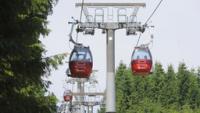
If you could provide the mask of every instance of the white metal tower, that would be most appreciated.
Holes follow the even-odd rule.
[[[126,29],[126,34],[129,35],[136,35],[138,31],[139,32],[144,32],[146,25],[141,25],[141,23],[136,21],[137,12],[140,7],[145,7],[145,3],[78,3],[74,6],[79,7],[81,7],[85,16],[85,21],[83,22],[77,22],[78,27],[77,31],[86,34],[94,35],[95,31],[95,29],[102,29],[104,34],[105,32],[106,34],[106,43],[107,49],[106,47],[107,59],[107,70],[106,89],[106,113],[114,113],[116,112],[115,99],[115,51],[115,31],[119,29]]]

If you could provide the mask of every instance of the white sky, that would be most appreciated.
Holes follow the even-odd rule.
[[[200,66],[200,60],[199,62],[200,55],[199,51],[200,47],[200,28],[199,30],[200,22],[200,0],[164,0],[162,4],[151,20],[151,25],[154,25],[156,27],[150,32],[148,30],[142,38],[140,43],[145,42],[150,40],[149,33],[153,33],[154,35],[154,40],[153,46],[151,49],[154,61],[160,61],[165,68],[170,64],[173,64],[176,68],[180,62],[184,61],[189,68],[195,68]],[[52,15],[48,17],[49,23],[48,27],[52,30],[48,37],[41,39],[44,44],[47,51],[46,57],[52,55],[65,52],[69,52],[70,54],[71,49],[69,48],[68,35],[71,28],[67,23],[71,21],[71,17],[79,18],[80,10],[75,8],[75,2],[81,2],[81,0],[60,0],[56,6]],[[100,86],[98,89],[102,91],[105,89],[106,59],[106,55],[105,54],[106,50],[105,45],[106,39],[106,35],[102,35],[100,30],[96,30],[95,35],[93,36],[87,36],[79,35],[79,41],[83,42],[85,45],[89,45],[93,54],[94,65],[94,69],[98,70],[96,76]],[[115,55],[116,67],[119,63],[121,59],[128,67],[129,65],[132,52],[137,40],[137,36],[131,36],[127,37],[125,34],[125,30],[117,30],[116,33],[116,57]],[[58,70],[52,72],[50,79],[54,84],[50,87],[51,92],[52,90],[60,100],[62,99],[64,82],[66,78],[65,72],[68,67],[68,64],[64,64],[63,66],[59,66]],[[137,0],[140,2],[145,1],[147,6],[139,10],[138,20],[144,22],[153,10],[157,4],[158,4],[159,0]],[[132,2],[137,1],[135,0],[109,0],[109,2]],[[108,0],[85,0],[85,2],[108,2]]]

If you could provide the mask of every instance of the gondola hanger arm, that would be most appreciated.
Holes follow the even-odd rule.
[[[73,43],[74,45],[78,46],[82,46],[82,44],[80,43],[76,43],[78,42],[74,41],[73,36],[72,36],[74,28],[79,22],[79,21],[75,19],[73,17],[71,18],[75,21],[73,22],[68,22],[68,24],[72,24],[70,33],[69,34],[69,41]]]

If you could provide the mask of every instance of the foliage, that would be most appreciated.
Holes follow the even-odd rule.
[[[180,64],[176,73],[172,65],[169,65],[166,72],[163,68],[161,64],[157,62],[154,66],[154,70],[152,74],[146,77],[136,76],[138,75],[132,75],[130,68],[127,68],[125,64],[121,63],[118,68],[116,72],[116,106],[117,113],[200,113],[200,79],[199,75],[200,71],[200,68],[196,70],[192,69],[190,71],[184,63],[180,63]],[[101,113],[104,111],[99,111]]]
[[[49,73],[49,67],[54,63],[53,67],[56,67],[56,65],[61,63],[60,60],[63,59],[59,57],[55,60],[43,59],[42,55],[45,51],[42,44],[39,39],[41,35],[45,36],[49,34],[49,29],[47,29],[47,16],[52,13],[52,9],[57,0],[1,0],[0,3],[0,85],[0,108],[2,113],[54,113],[56,109],[56,100],[55,96],[47,91],[50,82],[42,80],[43,76]]]

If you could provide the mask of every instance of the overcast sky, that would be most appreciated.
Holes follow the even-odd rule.
[[[180,62],[185,62],[189,68],[197,68],[200,64],[200,28],[199,30],[200,22],[200,0],[164,0],[162,4],[151,20],[151,25],[155,25],[155,28],[147,31],[142,37],[141,42],[142,43],[148,42],[150,39],[150,34],[154,35],[153,45],[151,48],[152,53],[154,62],[157,61],[161,62],[165,69],[169,64],[173,64],[176,68]],[[75,2],[82,2],[79,0],[59,0],[58,4],[54,7],[52,15],[48,17],[49,23],[48,27],[51,29],[51,33],[45,38],[41,39],[44,44],[47,51],[46,56],[48,56],[60,53],[66,52],[70,53],[71,49],[70,50],[68,39],[69,39],[68,35],[70,30],[70,25],[67,25],[68,21],[71,21],[71,17],[79,18],[80,9],[75,8]],[[94,69],[99,70],[96,74],[96,78],[98,79],[100,87],[98,87],[98,90],[103,91],[105,88],[106,60],[106,56],[105,54],[106,50],[105,46],[106,40],[106,35],[102,35],[100,30],[96,30],[95,35],[93,36],[89,36],[79,35],[79,41],[84,43],[85,45],[89,45],[93,54],[94,65]],[[116,68],[121,60],[129,67],[132,52],[137,40],[137,36],[125,36],[125,30],[117,30],[116,33],[116,57],[115,55]],[[49,89],[54,92],[59,99],[62,100],[64,81],[66,78],[65,72],[68,67],[68,64],[64,64],[63,66],[59,66],[58,70],[52,72],[50,79],[54,84]],[[144,23],[147,18],[153,10],[160,0],[137,0],[137,2],[146,2],[146,8],[141,8],[139,11],[138,20]],[[136,2],[136,0],[110,0],[109,2],[132,2]],[[85,0],[85,2],[108,2],[107,0]],[[69,59],[67,57],[66,61]],[[71,43],[71,47],[73,47]]]

